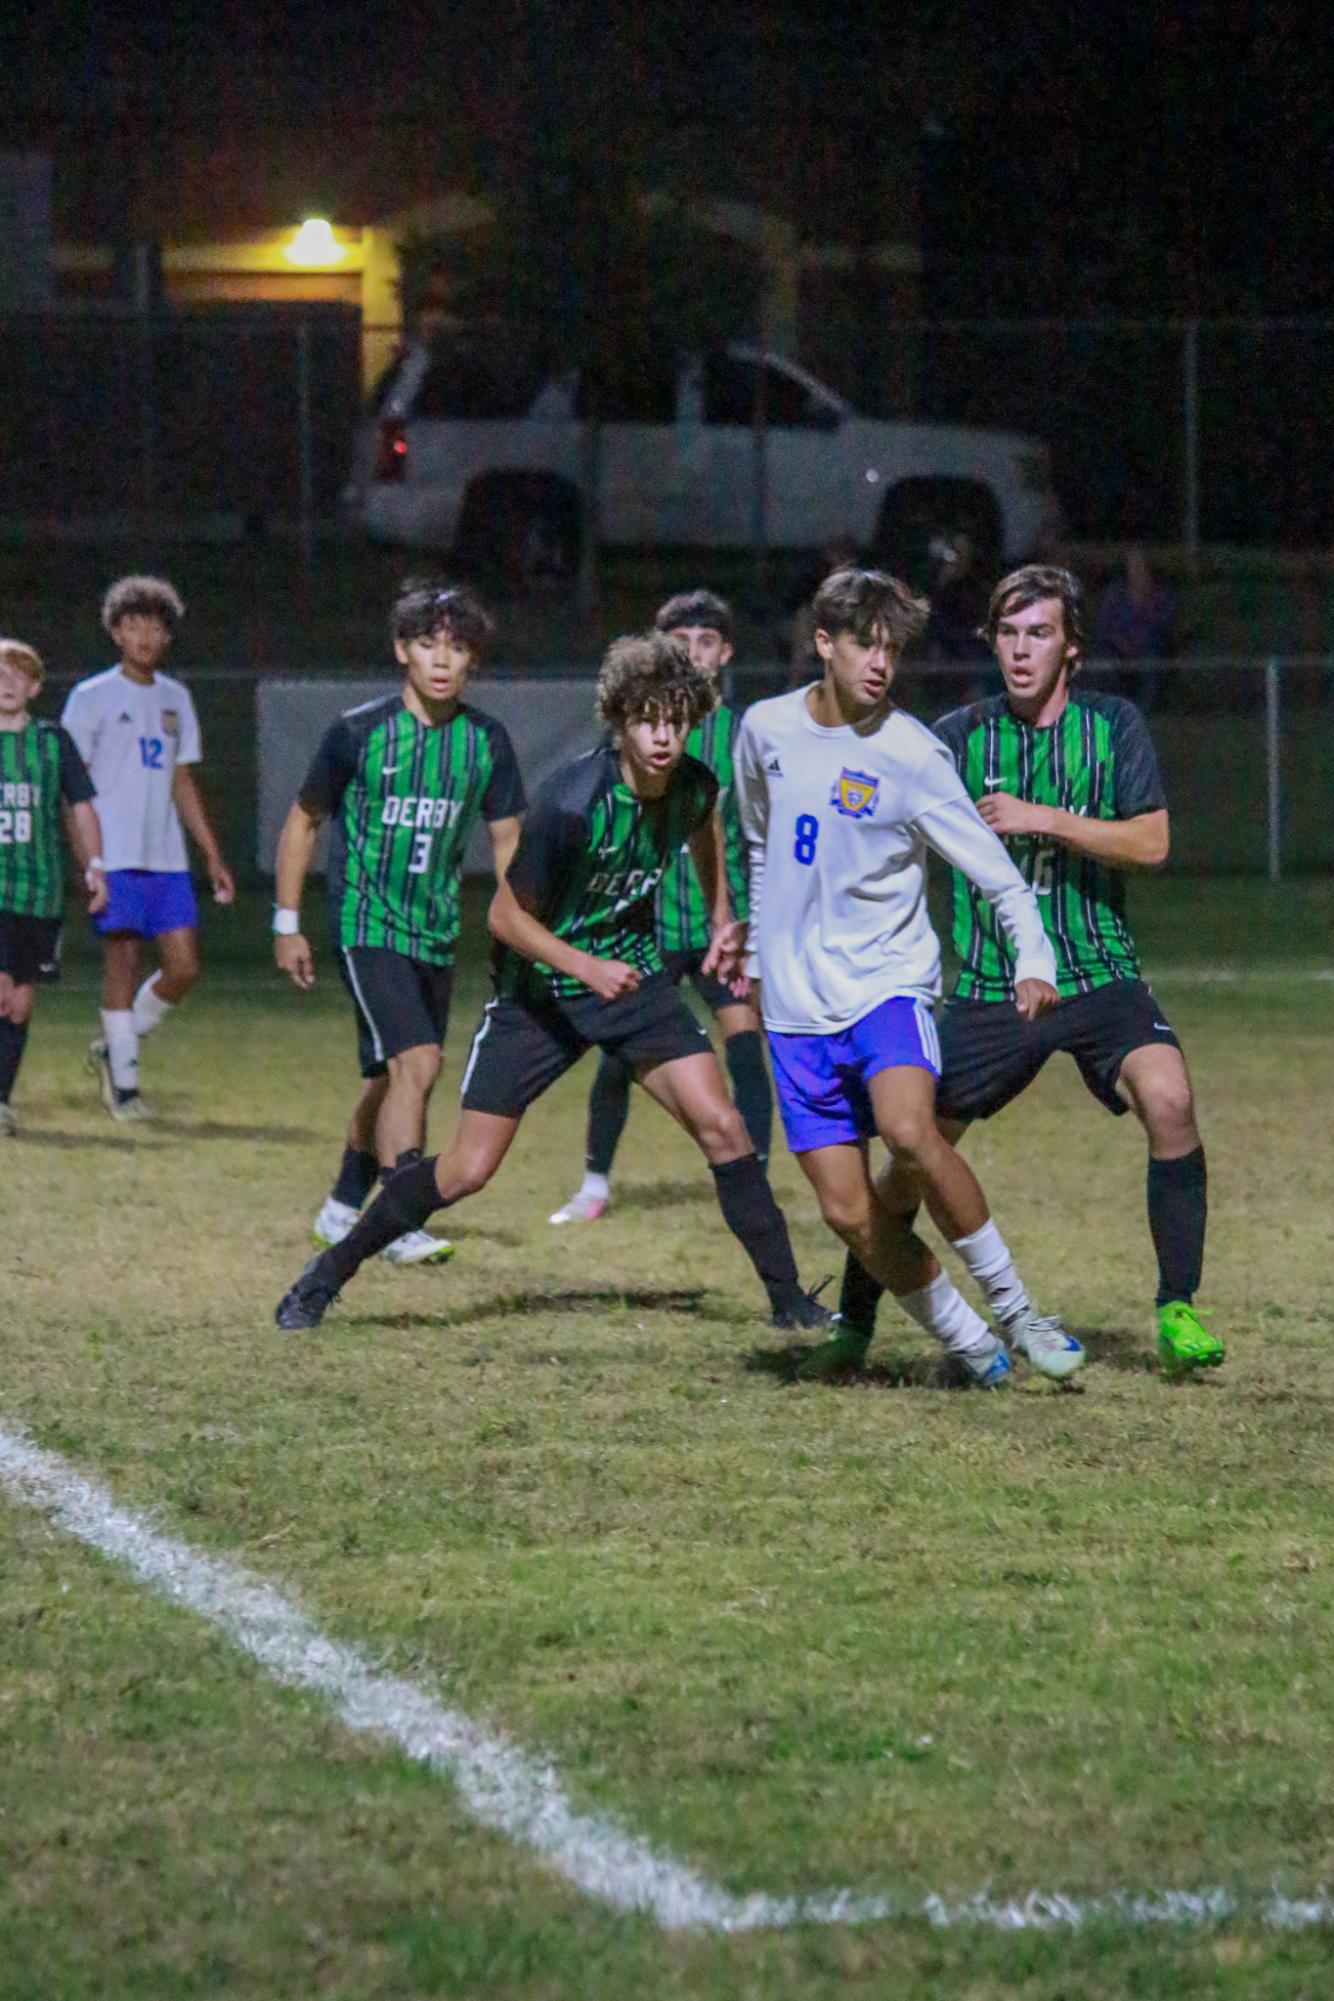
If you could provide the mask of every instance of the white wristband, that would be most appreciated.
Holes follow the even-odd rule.
[[[105,874],[105,865],[101,856],[90,859],[86,865],[84,875],[85,886],[90,889],[96,886],[93,880],[94,874]]]
[[[298,935],[300,931],[300,916],[298,910],[275,906],[272,919],[272,930],[275,935],[283,936]]]

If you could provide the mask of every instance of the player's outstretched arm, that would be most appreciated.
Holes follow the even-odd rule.
[[[314,984],[313,952],[300,927],[301,898],[324,815],[299,799],[290,810],[279,837],[275,869],[274,949],[276,966],[288,975],[299,989],[307,989]]]
[[[621,961],[600,959],[563,941],[531,912],[524,908],[507,880],[500,883],[488,911],[488,930],[502,943],[531,961],[538,962],[576,979],[604,999],[613,1000],[637,989],[641,979],[637,969]]]
[[[225,861],[204,804],[192,766],[177,764],[172,781],[173,797],[182,822],[200,849],[203,856],[215,902],[221,905],[231,905],[235,896],[234,879]]]

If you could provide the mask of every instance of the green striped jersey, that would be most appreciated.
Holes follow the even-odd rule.
[[[323,816],[336,816],[328,879],[335,933],[340,947],[381,947],[439,966],[452,963],[460,923],[459,882],[467,841],[479,816],[488,822],[517,816],[525,806],[522,784],[509,737],[499,721],[463,703],[449,720],[437,725],[422,724],[397,693],[345,712],[325,735],[300,791],[301,804]]]
[[[48,918],[61,916],[64,902],[64,874],[61,847],[61,802],[72,804],[90,801],[95,793],[86,766],[69,733],[60,724],[33,719],[22,730],[0,730],[0,909],[16,914]]]
[[[748,916],[748,863],[735,794],[733,745],[740,718],[735,711],[722,703],[687,735],[685,752],[711,770],[718,783],[718,806],[723,822],[726,872],[733,916],[743,920]],[[658,892],[657,913],[658,939],[663,952],[700,951],[708,946],[712,933],[711,914],[705,904],[702,889],[687,848],[682,848],[666,869]]]
[[[954,711],[933,726],[953,756],[968,793],[975,801],[994,791],[1098,819],[1125,819],[1163,808],[1166,802],[1153,745],[1140,711],[1120,697],[1073,690],[1059,720],[1039,729],[1016,718],[1003,695]],[[1113,981],[1139,977],[1139,962],[1125,916],[1125,873],[1060,843],[1024,835],[1004,837],[1006,846],[1035,892],[1057,963],[1058,989],[1062,997],[1086,992]],[[954,994],[960,999],[986,1002],[1013,999],[1013,956],[987,902],[966,878],[953,870],[953,937],[961,968]]]
[[[641,800],[624,781],[616,748],[609,741],[552,774],[535,795],[506,879],[521,906],[564,941],[599,958],[626,962],[646,975],[664,970],[655,924],[654,895],[664,873],[692,831],[709,820],[717,797],[717,780],[705,766],[686,754],[674,769],[666,793],[657,800]],[[512,997],[544,992],[567,998],[588,994],[580,981],[525,959],[510,948],[497,947],[495,962],[497,992]]]

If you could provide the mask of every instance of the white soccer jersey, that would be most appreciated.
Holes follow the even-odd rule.
[[[103,842],[103,856],[108,870],[131,869],[177,873],[189,867],[185,839],[172,791],[176,766],[197,764],[201,757],[200,731],[192,699],[183,683],[159,673],[146,685],[129,678],[119,665],[78,683],[67,699],[62,718],[92,775]]]
[[[778,1033],[835,1034],[895,995],[931,1001],[940,993],[940,949],[926,906],[926,848],[933,848],[983,890],[1015,948],[1018,979],[1039,978],[1055,984],[1056,969],[1035,896],[968,796],[946,747],[922,724],[895,709],[871,732],[816,724],[802,689],[752,706],[743,719],[736,745],[736,787],[750,861],[750,973],[760,978],[764,1024]]]

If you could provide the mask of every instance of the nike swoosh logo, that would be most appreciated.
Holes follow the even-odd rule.
[[[400,766],[397,763],[393,766],[382,767],[382,777],[388,777],[396,774]]]

